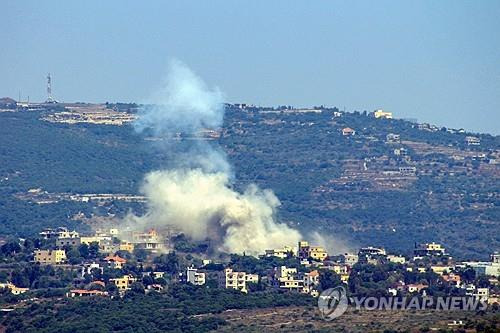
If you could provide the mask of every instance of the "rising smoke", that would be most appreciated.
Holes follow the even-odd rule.
[[[285,224],[277,223],[275,219],[276,209],[281,203],[271,190],[262,190],[251,183],[242,194],[234,190],[233,186],[231,167],[225,154],[220,148],[205,141],[193,140],[181,153],[174,156],[177,161],[165,170],[154,171],[146,175],[141,189],[147,198],[147,213],[142,216],[128,216],[129,220],[134,221],[135,225],[145,227],[173,226],[195,240],[209,239],[217,250],[234,253],[261,254],[265,249],[296,244],[301,238],[300,233]],[[223,122],[224,110],[222,93],[217,89],[211,89],[185,65],[178,61],[172,61],[169,66],[167,78],[159,92],[153,96],[152,105],[143,109],[134,125],[137,131],[150,133],[168,140],[179,135],[196,136],[202,131],[208,129],[221,129]]]

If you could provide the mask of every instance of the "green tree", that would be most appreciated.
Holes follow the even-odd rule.
[[[80,253],[77,249],[73,248],[70,249],[70,250],[66,252],[66,254],[68,261],[71,265],[76,265],[81,263],[83,259],[80,254]]]
[[[12,273],[11,277],[11,281],[15,286],[20,287],[27,288],[25,287],[30,287],[30,282],[28,276],[23,273],[22,271],[18,270],[14,270]]]
[[[130,293],[131,292],[137,294],[144,294],[145,292],[145,288],[143,284],[139,282],[136,282],[131,285]]]
[[[322,270],[319,277],[321,290],[325,290],[329,288],[333,288],[337,286],[342,285],[342,282],[338,274],[330,270]]]
[[[80,256],[86,259],[89,258],[89,246],[86,244],[81,244],[78,248],[78,250],[80,254]]]
[[[89,258],[97,258],[99,253],[99,244],[96,242],[91,242],[89,248],[88,247]]]
[[[154,282],[153,278],[149,275],[145,275],[142,280],[142,282],[144,286],[148,286],[154,284]]]

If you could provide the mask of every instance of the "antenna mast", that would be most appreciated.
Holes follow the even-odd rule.
[[[53,96],[52,98],[51,83],[51,77],[50,73],[48,73],[47,78],[47,102],[49,103],[53,103],[54,101]]]
[[[52,74],[48,73],[47,78],[47,99],[46,103],[59,103],[58,101],[54,99],[52,95],[51,82],[51,75]]]

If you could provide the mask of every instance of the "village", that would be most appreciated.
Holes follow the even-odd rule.
[[[65,297],[123,297],[128,292],[138,292],[142,293],[163,292],[172,284],[186,284],[200,287],[232,289],[245,293],[268,288],[286,292],[306,294],[316,297],[330,284],[339,282],[349,286],[362,272],[359,267],[386,267],[389,271],[401,271],[412,276],[412,283],[408,282],[399,274],[390,275],[388,286],[384,293],[389,296],[418,295],[426,296],[436,284],[447,287],[438,289],[452,294],[474,297],[490,304],[499,303],[500,253],[491,254],[489,262],[473,261],[455,261],[441,244],[434,243],[416,244],[412,257],[386,252],[384,248],[364,247],[355,253],[345,253],[329,254],[325,248],[301,240],[298,245],[267,250],[256,258],[251,256],[239,256],[240,263],[225,259],[212,259],[205,255],[199,256],[195,253],[188,253],[183,260],[172,246],[172,240],[184,235],[162,234],[153,229],[143,232],[114,229],[98,230],[87,236],[60,226],[55,229],[44,229],[34,243],[41,248],[35,248],[29,257],[31,266],[51,267],[70,273],[70,283],[66,287]],[[1,276],[0,287],[15,295],[36,291],[37,283],[30,285],[21,279],[11,272]],[[13,257],[21,251],[26,240],[20,239],[18,244],[5,242],[0,249],[4,257],[1,271],[6,272],[9,252]],[[238,269],[245,260],[264,264],[265,269]]]

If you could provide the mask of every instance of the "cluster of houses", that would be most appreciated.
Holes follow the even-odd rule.
[[[492,303],[499,302],[499,295],[490,295],[489,288],[481,287],[462,281],[458,271],[468,267],[474,270],[475,277],[486,275],[492,285],[497,285],[500,274],[500,253],[492,253],[490,262],[477,262],[473,261],[452,263],[452,259],[446,252],[442,245],[434,242],[415,245],[414,256],[409,260],[404,256],[386,253],[385,249],[373,247],[365,247],[360,249],[357,254],[353,253],[346,253],[331,259],[322,247],[310,246],[307,242],[301,241],[297,248],[287,247],[279,249],[266,250],[263,256],[270,257],[286,258],[291,256],[299,258],[302,266],[313,269],[308,272],[299,272],[297,268],[282,266],[276,267],[266,276],[258,276],[244,272],[236,272],[227,267],[219,276],[219,287],[230,288],[245,292],[249,290],[248,283],[263,280],[270,285],[276,288],[310,294],[314,296],[318,296],[319,274],[318,269],[330,270],[336,273],[344,283],[348,283],[353,265],[360,263],[376,265],[387,263],[401,264],[407,271],[420,273],[433,272],[440,276],[443,282],[449,283],[458,288],[464,289],[467,296],[473,296]],[[418,293],[425,294],[425,290],[430,286],[423,283],[406,284],[402,281],[398,281],[388,288],[388,293],[395,296],[401,293]],[[431,264],[432,260],[426,260],[437,257],[446,258],[449,264]]]
[[[412,258],[387,253],[383,248],[371,247],[363,247],[356,253],[346,253],[331,257],[323,247],[310,245],[307,241],[299,241],[296,247],[287,246],[280,248],[266,250],[260,257],[292,258],[297,258],[301,268],[282,265],[269,270],[262,276],[249,272],[235,270],[229,266],[216,273],[218,286],[227,289],[234,289],[246,293],[252,291],[251,284],[263,283],[274,288],[319,296],[320,271],[329,270],[337,274],[342,282],[348,283],[353,266],[358,263],[377,265],[389,263],[400,264],[406,271],[420,273],[433,272],[439,275],[441,280],[465,291],[466,295],[475,296],[487,301],[498,302],[498,295],[490,295],[489,288],[480,287],[462,280],[459,272],[471,268],[475,277],[484,276],[489,278],[491,285],[497,285],[500,277],[500,253],[493,253],[489,262],[468,261],[464,262],[454,262],[441,244],[435,243],[416,244]],[[128,241],[118,240],[118,229],[100,230],[89,236],[83,236],[76,232],[63,228],[43,230],[39,235],[46,239],[55,239],[55,248],[34,251],[33,258],[34,262],[44,265],[68,266],[65,249],[83,244],[98,246],[98,251],[102,254],[100,258],[80,265],[80,278],[74,280],[74,286],[80,289],[72,289],[67,293],[67,297],[92,296],[106,296],[104,281],[92,281],[89,288],[81,289],[86,277],[94,274],[96,269],[102,274],[105,269],[122,269],[128,260],[119,256],[120,251],[132,252],[137,248],[146,250],[152,253],[157,253],[163,249],[165,242],[154,229],[143,233],[131,232],[128,236]],[[135,282],[140,282],[147,274],[152,278],[152,282],[146,286],[146,291],[163,291],[164,285],[155,282],[167,273],[159,271],[142,272],[143,277],[127,274],[109,279],[108,284],[114,284],[121,294],[131,289]],[[189,267],[179,275],[178,281],[198,286],[205,285],[208,280],[208,274],[216,274],[204,267],[213,262],[207,258],[200,267]],[[406,284],[402,281],[397,281],[388,288],[387,293],[397,296],[401,293],[424,293],[429,286],[423,283]],[[2,283],[0,288],[9,288],[13,294],[20,294],[30,290],[26,288],[19,288],[11,283]]]
[[[87,236],[83,236],[75,231],[70,231],[66,228],[61,227],[54,229],[46,229],[39,234],[44,239],[55,239],[55,249],[47,249],[35,250],[34,255],[34,261],[43,264],[50,264],[54,265],[66,263],[67,259],[65,248],[69,246],[73,247],[77,247],[83,244],[90,246],[92,244],[97,244],[99,249],[99,253],[108,254],[112,254],[121,251],[126,251],[131,253],[136,249],[142,249],[156,253],[162,251],[164,244],[164,240],[155,229],[148,230],[146,233],[133,231],[124,236],[131,241],[120,240],[116,242],[119,235],[119,230],[113,228],[105,231],[101,230],[96,231],[93,235]]]
[[[317,288],[319,281],[319,273],[316,269],[309,272],[298,272],[297,268],[282,266],[274,267],[267,277],[242,271],[234,271],[231,267],[226,267],[223,271],[218,274],[218,286],[221,288],[238,290],[245,293],[249,292],[249,283],[265,282],[270,285],[277,288],[292,291],[311,294],[315,296],[319,295]],[[297,257],[301,259],[301,264],[310,268],[312,261],[324,261],[328,255],[324,248],[317,246],[311,246],[305,241],[300,241],[297,248],[292,247],[288,247],[266,250],[262,257],[275,257],[283,259],[290,257]],[[205,283],[205,273],[195,268],[188,268],[186,273],[187,277],[186,282],[197,285],[201,285]]]
[[[409,260],[404,256],[386,253],[383,248],[369,247],[362,248],[356,253],[346,253],[331,259],[323,247],[311,246],[305,241],[300,241],[297,248],[291,247],[266,250],[262,257],[276,257],[281,258],[296,257],[304,267],[312,269],[308,272],[301,272],[295,267],[280,266],[275,268],[266,276],[261,276],[240,271],[235,271],[228,267],[218,276],[219,287],[239,290],[245,293],[249,291],[249,283],[261,281],[276,288],[310,294],[314,296],[318,296],[319,274],[319,269],[331,270],[337,274],[343,283],[348,283],[353,265],[360,263],[376,265],[387,263],[401,264],[409,272],[425,273],[431,271],[439,275],[442,280],[466,291],[465,295],[477,297],[485,301],[498,302],[498,296],[489,294],[489,288],[482,288],[469,283],[464,283],[457,272],[461,269],[472,268],[476,277],[482,275],[489,276],[491,284],[498,284],[498,277],[500,277],[500,254],[496,253],[492,254],[490,262],[462,262],[451,264],[432,264],[426,263],[425,259],[440,257],[449,259],[448,262],[453,262],[442,245],[434,242],[421,244],[416,244],[413,257]],[[422,283],[406,284],[402,281],[398,281],[388,288],[388,293],[395,296],[399,293],[424,293],[429,286]],[[187,279],[187,282],[197,285],[205,284],[205,274],[201,269],[189,268],[187,275],[192,277]]]

